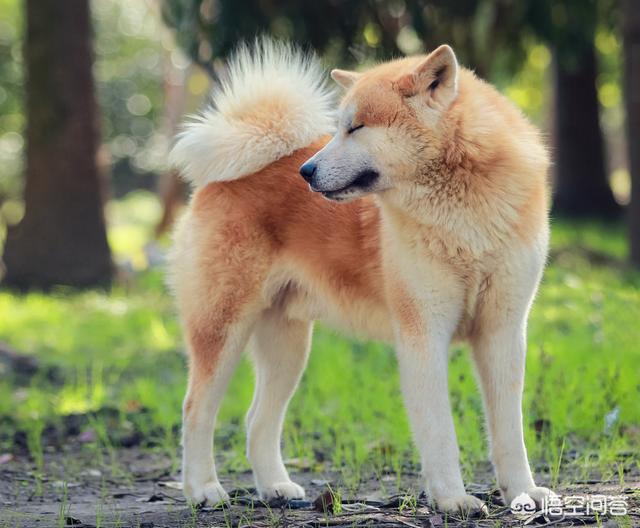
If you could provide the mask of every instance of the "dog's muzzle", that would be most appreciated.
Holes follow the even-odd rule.
[[[378,172],[372,169],[366,169],[361,171],[356,174],[355,178],[345,185],[339,187],[322,185],[316,177],[317,171],[317,165],[312,162],[307,162],[301,166],[300,173],[305,180],[309,185],[312,191],[321,193],[328,198],[341,194],[351,189],[366,190],[373,186],[380,176]]]

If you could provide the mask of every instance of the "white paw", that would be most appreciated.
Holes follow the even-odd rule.
[[[557,499],[558,497],[553,491],[545,487],[540,487],[536,486],[528,489],[526,492],[535,502],[537,507],[542,507],[543,500],[547,502],[551,499]]]
[[[260,486],[258,489],[259,495],[261,499],[266,501],[274,499],[303,499],[305,496],[305,492],[303,488],[297,484],[291,481],[284,481],[282,482],[278,482],[268,486]]]
[[[467,515],[478,514],[476,513],[487,514],[488,512],[486,506],[483,501],[472,495],[464,495],[452,498],[436,499],[435,501],[437,509],[447,513]]]
[[[196,486],[188,484],[185,481],[183,488],[185,497],[192,503],[200,505],[199,504],[215,505],[229,500],[229,496],[217,480],[204,483],[203,485]]]
[[[535,508],[541,509],[545,500],[548,504],[549,499],[557,499],[557,494],[545,487],[534,486],[522,491],[510,493],[507,497],[504,497],[506,504],[510,506],[512,510],[517,509],[519,504],[524,507],[528,505],[533,501],[535,504]]]

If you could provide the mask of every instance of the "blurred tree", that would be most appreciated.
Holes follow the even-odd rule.
[[[622,0],[622,23],[624,46],[624,71],[626,118],[629,167],[631,177],[631,198],[629,211],[631,260],[635,265],[640,266],[640,2],[636,0]]]
[[[582,0],[530,0],[522,22],[527,25],[552,48],[554,93],[553,130],[555,181],[554,210],[557,214],[574,217],[612,217],[620,212],[620,207],[615,200],[608,181],[603,137],[600,125],[596,80],[598,70],[594,42],[597,23],[605,10],[612,10],[612,1]]]
[[[525,57],[521,26],[514,23],[522,18],[526,9],[521,3],[515,3],[510,0],[467,0],[463,2],[408,0],[381,2],[367,0],[300,2],[293,0],[282,0],[278,2],[259,2],[255,0],[163,0],[163,14],[166,23],[176,30],[176,41],[196,63],[215,76],[212,59],[224,57],[243,39],[251,39],[262,32],[284,39],[306,44],[344,66],[357,65],[368,59],[424,51],[445,42],[453,44],[462,62],[472,65],[481,76],[491,77],[497,66],[513,70]]]
[[[451,2],[447,0],[406,0],[407,10],[410,16],[409,23],[425,46],[426,50],[432,49],[445,42],[453,45],[461,62],[470,66],[480,77],[494,81],[501,76],[510,76],[521,67],[526,55],[529,34],[521,22],[527,11],[526,2],[514,2],[510,0],[466,0],[462,2]]]
[[[184,111],[187,98],[187,81],[191,68],[177,68],[172,65],[168,65],[164,83],[165,99],[165,124],[168,136],[172,137],[178,132]],[[156,237],[160,237],[168,231],[175,220],[178,211],[185,201],[188,191],[186,182],[180,178],[177,170],[173,169],[161,174],[158,183],[158,193],[163,205],[163,213],[155,229]]]
[[[101,0],[90,3],[93,25],[94,73],[101,125],[101,142],[100,159],[110,165],[110,196],[120,198],[128,192],[139,188],[154,189],[157,175],[165,169],[167,137],[164,125],[163,84],[165,64],[175,63],[184,68],[188,67],[189,62],[182,52],[175,50],[169,32],[165,30],[159,16],[159,5],[155,2],[131,2],[127,0]],[[23,53],[24,41],[23,4],[17,0],[0,0],[0,249],[4,243],[7,224],[16,224],[23,215],[22,198],[24,185],[23,170],[24,145],[23,136],[26,120]]]
[[[163,84],[166,65],[176,61],[186,69],[189,61],[180,52],[172,53],[169,33],[165,32],[159,17],[159,7],[156,2],[120,0],[101,0],[90,3],[93,20],[95,59],[93,68],[96,80],[96,95],[100,109],[103,152],[108,152],[109,157],[111,178],[109,190],[111,197],[120,198],[132,190],[143,188],[154,191],[158,174],[165,169],[167,136],[163,125],[165,100],[163,90]]]
[[[609,217],[617,215],[620,211],[620,207],[616,202],[608,182],[604,141],[600,125],[599,106],[596,85],[597,65],[594,45],[592,40],[583,47],[570,50],[555,48],[552,62],[554,89],[553,130],[555,178],[554,211],[561,215],[575,217]]]
[[[25,199],[25,216],[19,224],[9,229],[3,257],[6,265],[6,283],[23,288],[36,287],[47,288],[57,284],[84,286],[110,283],[112,266],[103,217],[101,192],[96,159],[98,140],[98,123],[92,74],[91,29],[88,0],[26,0],[27,31],[25,40],[27,131],[27,149]]]
[[[285,0],[277,2],[258,2],[254,0],[163,0],[163,18],[168,25],[176,30],[176,40],[194,62],[214,77],[213,59],[227,56],[237,45],[240,40],[253,38],[260,33],[268,33],[280,38],[307,43],[315,49],[321,51],[325,50],[331,40],[342,40],[340,47],[343,53],[354,43],[360,26],[358,12],[353,6],[359,2],[297,2],[293,0]],[[319,20],[331,20],[330,24],[319,24]],[[351,16],[345,17],[348,12]]]

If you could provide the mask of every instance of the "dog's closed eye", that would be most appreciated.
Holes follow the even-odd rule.
[[[360,125],[348,127],[347,134],[349,135],[360,129],[364,128],[364,124],[360,124]]]

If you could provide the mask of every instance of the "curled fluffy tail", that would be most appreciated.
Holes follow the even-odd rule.
[[[215,181],[228,181],[250,174],[332,132],[334,127],[334,95],[326,85],[323,68],[315,56],[304,53],[296,47],[264,38],[257,40],[253,46],[241,45],[229,62],[227,76],[213,92],[211,105],[192,121],[186,124],[178,137],[170,156],[171,163],[180,170],[182,176],[196,186],[202,186]]]

